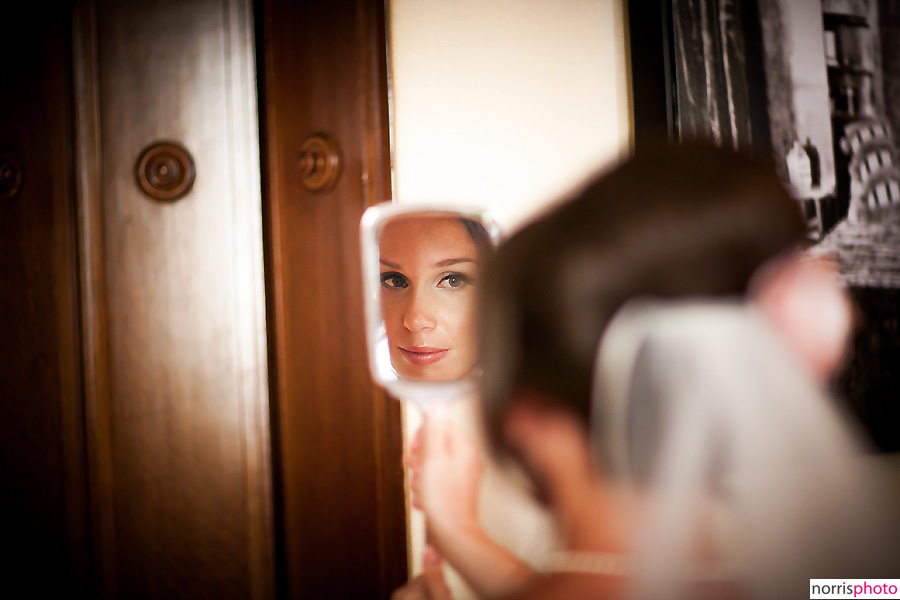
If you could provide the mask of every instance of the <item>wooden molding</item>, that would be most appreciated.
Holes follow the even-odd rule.
[[[263,178],[266,236],[273,421],[278,518],[280,594],[285,597],[386,597],[407,578],[405,510],[400,407],[374,386],[367,370],[358,239],[358,221],[366,206],[391,198],[390,138],[384,5],[376,1],[346,0],[326,3],[265,0],[259,7],[263,152]],[[334,136],[342,149],[342,172],[332,191],[313,193],[303,188],[299,156],[304,139],[318,131]]]

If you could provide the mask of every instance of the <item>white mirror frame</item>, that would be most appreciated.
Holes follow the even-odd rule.
[[[492,244],[496,246],[500,240],[500,229],[493,217],[485,210],[477,207],[448,204],[396,204],[387,202],[367,208],[360,221],[360,241],[368,357],[371,374],[375,382],[399,399],[415,401],[425,410],[435,402],[450,400],[474,392],[476,385],[475,376],[454,381],[438,382],[415,381],[401,378],[392,367],[381,302],[379,238],[384,225],[388,221],[399,216],[421,214],[432,216],[449,216],[470,219],[483,225]]]

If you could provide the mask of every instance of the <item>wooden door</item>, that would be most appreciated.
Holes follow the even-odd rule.
[[[390,161],[387,82],[383,3],[367,0],[302,1],[264,0],[259,13],[263,112],[263,176],[266,205],[268,293],[275,445],[279,508],[279,581],[286,598],[385,598],[407,578],[406,536],[399,406],[373,387],[366,366],[357,226],[364,207],[390,197]],[[329,133],[340,145],[343,167],[333,190],[314,193],[303,187],[299,160],[304,141],[317,132]]]
[[[140,2],[98,1],[78,3],[75,44],[76,140],[83,280],[87,445],[96,578],[105,598],[271,598],[274,590],[264,292],[252,9],[248,0],[147,0]],[[182,198],[169,197],[175,172],[195,175]]]
[[[162,0],[125,3],[87,0],[70,3],[15,3],[5,8],[0,50],[11,65],[0,80],[0,144],[2,188],[0,203],[0,446],[4,563],[2,597],[203,598],[273,598],[274,580],[261,215],[252,12],[249,1]],[[188,147],[197,165],[194,187],[178,201],[156,201],[139,188],[135,167],[141,150],[162,139]]]
[[[0,447],[3,543],[9,557],[0,594],[12,597],[185,598],[384,598],[406,579],[406,537],[399,407],[373,387],[366,371],[356,228],[364,206],[391,196],[383,5],[359,0],[326,3],[265,0],[253,8],[249,0],[76,0],[69,4],[14,3],[3,13],[15,32],[0,38],[0,52],[12,58],[0,81]],[[139,156],[159,142],[181,146],[194,162],[195,180],[182,198],[161,200],[140,185]],[[329,132],[341,146],[343,166],[335,187],[326,193],[307,192],[300,183],[297,159],[303,140],[316,131]]]
[[[0,81],[0,533],[0,545],[4,556],[0,572],[0,596],[12,598],[77,596],[89,592],[91,564],[83,453],[83,422],[79,328],[76,211],[72,173],[72,138],[69,49],[70,9],[63,5],[50,12],[33,3],[5,3],[0,49],[5,65]]]

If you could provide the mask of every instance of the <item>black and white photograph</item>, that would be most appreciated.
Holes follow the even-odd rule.
[[[707,139],[719,145],[769,154],[808,222],[809,254],[829,257],[838,263],[840,275],[856,302],[857,331],[847,365],[836,384],[881,450],[900,450],[900,220],[900,165],[898,155],[900,116],[900,4],[894,0],[666,0],[649,19],[658,19],[660,41],[650,40],[646,21],[631,24],[635,93],[635,127],[638,150],[642,142],[641,127],[665,126],[669,140]],[[643,85],[658,91],[658,98],[642,104]],[[646,48],[636,50],[636,41]]]

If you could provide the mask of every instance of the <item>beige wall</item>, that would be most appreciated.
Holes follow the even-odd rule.
[[[624,0],[390,0],[389,19],[392,70],[395,197],[398,201],[447,200],[487,205],[504,225],[512,228],[593,171],[619,157],[629,140],[630,125],[624,33]]]
[[[589,175],[617,160],[628,150],[631,130],[623,0],[393,0],[389,1],[389,36],[392,70],[395,198],[398,202],[446,201],[488,207],[508,233]],[[490,534],[537,566],[553,543],[553,525],[495,470],[490,470],[481,498],[481,516]],[[420,571],[424,532],[420,513],[412,510],[410,536],[412,571]],[[453,415],[472,435],[477,435],[471,402],[459,401],[452,409]],[[421,420],[417,409],[406,410],[407,436],[412,436]],[[456,598],[469,597],[469,592],[452,580]]]

